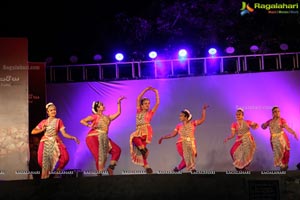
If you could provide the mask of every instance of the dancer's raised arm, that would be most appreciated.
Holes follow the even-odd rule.
[[[154,113],[156,112],[160,103],[160,99],[158,90],[154,88],[151,88],[154,93],[155,91],[155,97],[156,101],[154,106],[152,110]]]
[[[152,87],[150,86],[146,88],[138,95],[136,104],[138,109],[139,109],[142,103],[141,102],[142,98],[146,92],[152,89]]]
[[[206,119],[206,110],[209,106],[206,104],[204,105],[203,105],[201,118],[196,120],[195,119],[196,125],[201,125]]]
[[[113,120],[117,118],[119,115],[120,117],[121,111],[121,101],[127,97],[122,96],[120,97],[119,98],[117,104],[118,105],[118,109],[116,113],[112,115],[110,115],[110,119]]]

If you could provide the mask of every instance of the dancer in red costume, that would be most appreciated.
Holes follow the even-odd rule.
[[[164,136],[159,139],[159,144],[161,144],[162,140],[172,138],[179,134],[180,136],[176,142],[177,150],[182,159],[180,163],[173,171],[176,172],[180,171],[186,167],[187,171],[196,172],[195,165],[196,167],[195,160],[197,153],[195,135],[196,126],[200,125],[205,121],[206,117],[206,110],[208,107],[208,105],[204,105],[202,109],[202,114],[201,118],[196,120],[192,120],[192,115],[189,110],[186,109],[180,112],[179,119],[181,123],[177,125],[173,132],[171,134]]]
[[[109,115],[104,115],[105,107],[103,103],[99,101],[94,101],[92,106],[92,110],[93,114],[88,116],[80,121],[80,123],[87,127],[91,128],[86,138],[86,143],[95,160],[96,164],[96,168],[98,172],[98,175],[101,175],[104,170],[108,155],[111,154],[111,158],[110,163],[107,169],[109,175],[113,175],[113,171],[120,157],[121,152],[121,148],[114,142],[108,137],[108,132],[111,121],[117,118],[121,113],[121,101],[126,98],[122,96],[118,100],[118,110],[115,114]]]
[[[132,162],[135,164],[143,166],[148,174],[154,173],[153,172],[147,161],[147,159],[149,152],[147,148],[146,149],[147,144],[151,143],[152,137],[152,128],[150,123],[154,114],[157,110],[160,102],[158,90],[152,87],[147,87],[138,95],[137,102],[136,126],[136,130],[130,136],[130,151]],[[156,101],[154,107],[150,110],[150,100],[147,98],[142,98],[147,91],[152,91],[155,93]]]
[[[261,125],[262,128],[265,129],[269,127],[271,136],[270,141],[271,141],[271,145],[274,155],[274,165],[275,167],[279,167],[281,168],[279,169],[284,171],[288,169],[288,166],[290,154],[290,143],[286,133],[284,132],[284,128],[285,129],[294,136],[297,141],[298,137],[295,131],[289,127],[285,119],[281,118],[280,115],[280,111],[279,107],[276,106],[272,108],[272,112],[273,118],[269,120]]]
[[[75,141],[79,144],[79,140],[74,136],[69,135],[65,130],[65,127],[62,120],[56,117],[57,112],[56,107],[53,103],[48,103],[46,106],[46,111],[48,115],[48,118],[43,120],[32,130],[31,134],[37,134],[45,132],[43,136],[40,141],[38,151],[38,162],[42,169],[41,179],[48,179],[50,175],[56,168],[55,177],[58,177],[60,172],[67,164],[69,160],[69,155],[65,146],[62,141],[58,135],[58,131],[66,138],[71,139]]]
[[[230,154],[233,160],[233,164],[235,168],[239,171],[240,170],[246,170],[246,167],[249,166],[253,159],[256,149],[256,144],[254,138],[250,132],[250,128],[254,129],[258,129],[258,124],[249,120],[244,120],[244,113],[243,109],[239,108],[238,108],[236,112],[236,122],[232,123],[231,128],[231,136],[227,137],[224,141],[224,143],[233,138],[237,135],[236,140],[230,151]]]

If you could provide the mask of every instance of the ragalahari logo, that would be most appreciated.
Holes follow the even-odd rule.
[[[250,4],[247,4],[247,3],[243,1],[242,4],[242,6],[240,10],[241,10],[241,14],[240,12],[241,16],[242,16],[246,14],[248,14],[254,11],[255,10],[248,5]]]

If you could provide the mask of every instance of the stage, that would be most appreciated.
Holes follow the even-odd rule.
[[[260,199],[277,200],[290,200],[299,199],[300,195],[300,171],[290,171],[286,172],[274,171],[244,172],[229,171],[223,172],[200,172],[192,174],[189,173],[175,174],[161,172],[149,175],[145,174],[118,175],[110,176],[105,175],[101,176],[77,176],[78,174],[61,178],[55,178],[44,180],[26,180],[0,181],[0,199],[10,200],[11,199],[28,199],[32,200],[39,199],[66,199],[70,198],[75,199],[144,199],[170,199],[174,200],[191,199],[219,199],[226,200],[243,199],[256,200]]]

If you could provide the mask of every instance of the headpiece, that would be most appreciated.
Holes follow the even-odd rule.
[[[55,106],[54,105],[52,102],[48,102],[50,103],[46,104],[45,108],[47,109],[51,106]]]
[[[192,119],[192,115],[188,109],[184,109],[184,112],[188,114],[188,120],[190,121]]]

